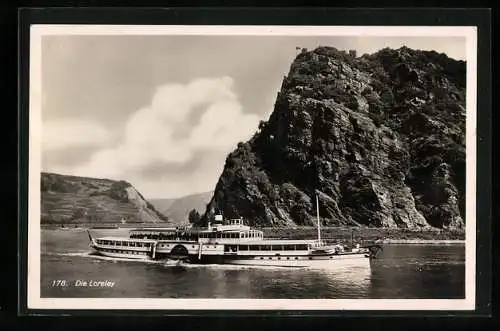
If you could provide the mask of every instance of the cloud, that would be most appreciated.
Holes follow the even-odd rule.
[[[101,149],[92,155],[89,162],[72,169],[73,173],[79,175],[127,179],[139,188],[143,187],[145,195],[164,196],[188,194],[192,192],[213,189],[224,164],[227,153],[234,149],[239,141],[247,140],[255,131],[260,117],[252,114],[244,114],[242,107],[233,89],[233,79],[228,77],[196,79],[187,84],[170,84],[159,87],[152,98],[150,105],[134,112],[128,119],[123,130],[122,143],[115,148]],[[152,166],[164,165],[165,173],[158,173],[156,178],[143,173]],[[187,173],[173,170],[188,165],[193,170]],[[175,134],[180,127],[187,131],[184,135]],[[198,113],[198,120],[193,123],[193,112]]]
[[[105,128],[98,123],[87,120],[65,119],[60,119],[56,120],[51,120],[43,123],[42,132],[43,136],[42,145],[44,152],[62,150],[70,148],[96,146],[109,143],[111,141],[112,137],[111,133]]]

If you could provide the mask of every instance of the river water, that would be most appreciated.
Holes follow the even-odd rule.
[[[89,255],[88,236],[84,230],[51,230],[43,229],[41,235],[41,297],[66,298],[82,297],[91,298],[241,298],[264,299],[459,299],[465,298],[465,246],[461,244],[445,245],[386,245],[376,260],[372,261],[371,268],[322,270],[235,266],[223,265],[200,266],[190,265],[180,267],[160,261],[139,261],[117,260]],[[127,229],[92,230],[93,236],[127,236]]]

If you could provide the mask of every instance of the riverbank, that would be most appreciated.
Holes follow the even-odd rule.
[[[340,242],[349,242],[353,241],[358,242],[362,241],[371,242],[380,242],[386,244],[434,244],[463,243],[465,239],[465,230],[448,230],[432,229],[422,230],[375,228],[369,228],[359,227],[355,228],[347,227],[327,227],[321,229],[321,237],[326,240]],[[309,239],[317,237],[317,228],[313,227],[299,227],[295,228],[263,228],[265,237],[288,239]]]
[[[60,229],[64,230],[77,229],[118,229],[122,228],[126,229],[139,228],[175,228],[175,225],[168,223],[124,223],[126,224],[118,223],[103,224],[87,223],[74,223],[70,224],[41,224],[41,229],[54,229],[52,230]]]
[[[463,245],[465,244],[465,240],[417,240],[419,239],[413,240],[397,240],[387,239],[385,240],[381,240],[380,243],[388,245],[393,244],[398,245],[402,244],[409,245],[452,245],[456,244]]]

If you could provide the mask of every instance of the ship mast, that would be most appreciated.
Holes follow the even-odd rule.
[[[318,238],[318,242],[319,244],[321,240],[320,225],[319,208],[319,203],[318,194],[316,194],[316,200],[317,218],[317,226]]]

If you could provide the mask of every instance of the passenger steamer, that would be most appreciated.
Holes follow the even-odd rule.
[[[343,265],[370,265],[370,261],[375,255],[380,247],[362,247],[358,244],[350,249],[340,244],[330,245],[321,239],[320,229],[318,221],[318,239],[311,240],[265,239],[262,231],[251,228],[243,224],[243,219],[232,219],[224,222],[221,215],[216,215],[214,224],[209,223],[207,228],[170,228],[164,229],[147,228],[130,230],[129,238],[113,237],[92,238],[89,232],[90,246],[98,255],[119,258],[157,260],[163,259],[181,261],[189,263],[228,264],[262,266],[306,267],[327,267]]]

